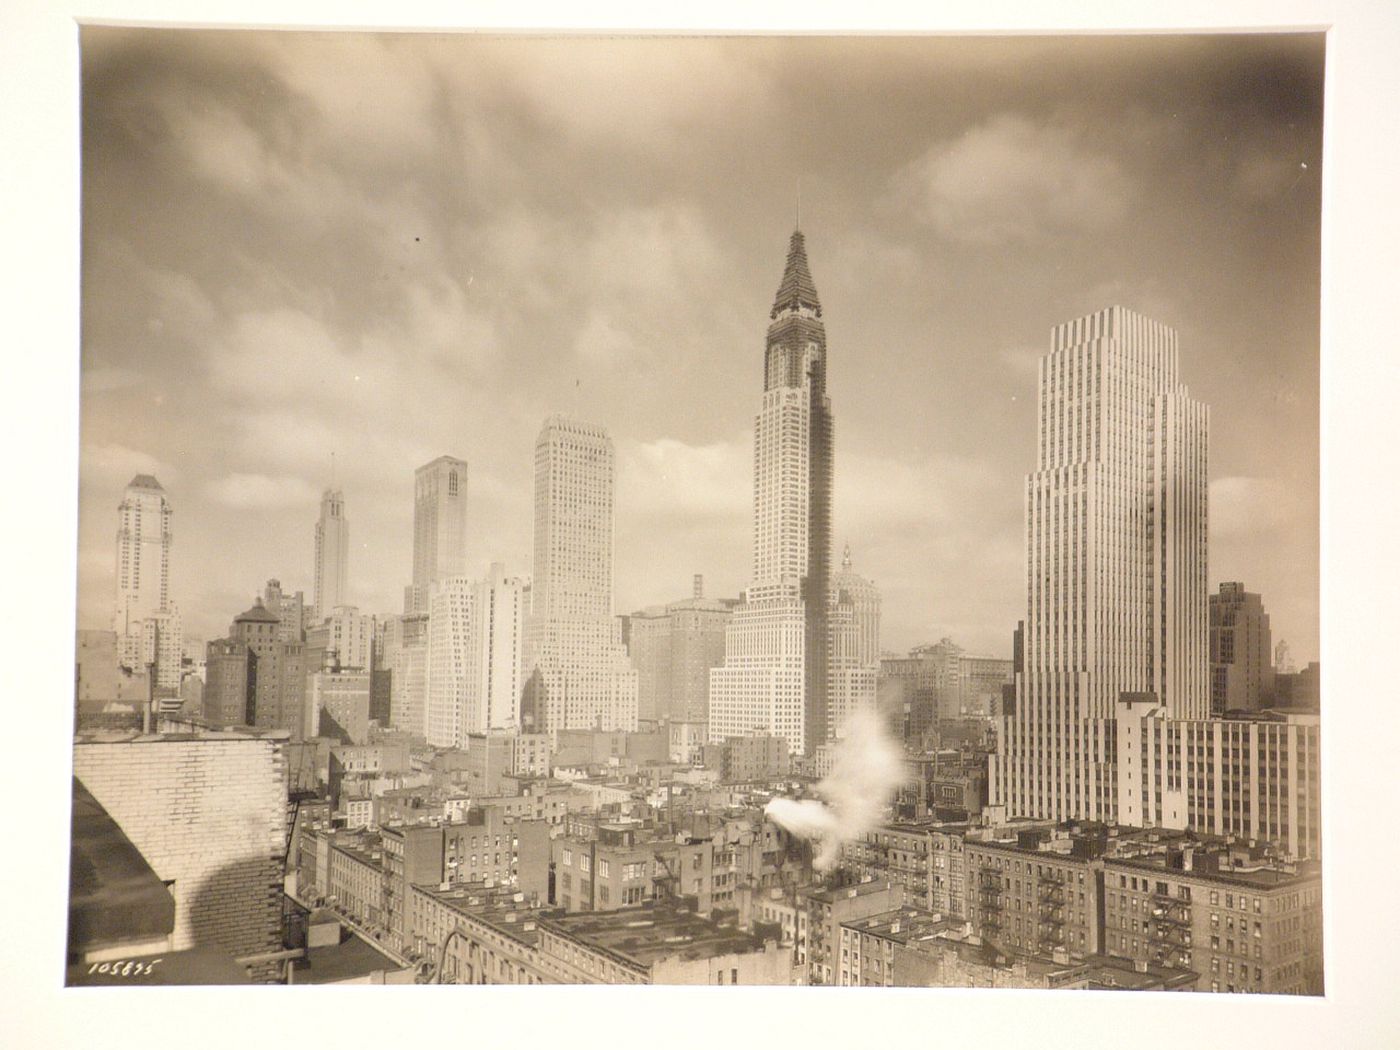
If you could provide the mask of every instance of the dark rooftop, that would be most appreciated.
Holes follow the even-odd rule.
[[[71,843],[68,940],[69,952],[78,955],[99,947],[148,942],[170,936],[174,926],[175,902],[166,886],[115,821],[75,776],[72,783],[73,801]]]
[[[587,912],[541,919],[541,926],[563,934],[589,947],[604,949],[646,968],[661,960],[677,956],[686,961],[725,955],[762,952],[765,944],[764,939],[745,932],[729,922],[704,917],[674,905],[650,903],[609,912]]]

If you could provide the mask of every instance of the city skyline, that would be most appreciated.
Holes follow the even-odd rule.
[[[799,175],[804,225],[819,268],[843,417],[832,537],[882,590],[884,649],[953,637],[970,650],[1006,653],[1023,598],[1022,480],[1033,464],[1034,370],[1055,324],[1120,301],[1177,329],[1192,395],[1213,405],[1210,585],[1236,579],[1263,596],[1275,629],[1302,664],[1317,657],[1317,190],[1322,45],[1318,37],[983,40],[667,41],[667,70],[640,44],[621,75],[652,78],[657,90],[631,115],[564,96],[552,64],[584,77],[616,59],[619,41],[535,42],[527,55],[514,41],[285,34],[185,34],[177,47],[107,28],[91,33],[85,109],[87,155],[79,625],[98,627],[110,614],[111,508],[132,474],[153,472],[170,495],[177,521],[171,591],[192,637],[214,637],[270,576],[309,593],[315,505],[334,473],[355,524],[349,599],[366,612],[396,613],[412,572],[412,470],[442,453],[470,463],[468,571],[529,572],[530,440],[544,415],[564,410],[607,426],[618,445],[616,612],[677,600],[701,572],[712,595],[738,595],[749,566],[750,385],[758,373],[772,254],[791,228]],[[751,118],[683,87],[697,70],[733,71],[758,103]],[[758,173],[738,160],[695,162],[699,152],[741,156],[766,144],[776,152]],[[351,106],[334,71],[353,59],[365,85]],[[133,195],[151,178],[169,203],[162,217]],[[276,119],[252,106],[250,82],[277,93]],[[880,133],[861,117],[863,91],[878,97]],[[205,218],[192,236],[173,226],[197,202]],[[468,107],[466,77],[500,74]],[[980,70],[989,75],[981,95],[949,82]],[[1117,90],[1089,92],[1073,74],[1088,71]],[[448,60],[478,47],[479,75]],[[799,75],[813,61],[830,74],[819,86]],[[219,231],[230,234],[216,260],[206,246]],[[660,140],[665,156],[642,160],[643,147]],[[192,418],[189,396],[211,407]]]

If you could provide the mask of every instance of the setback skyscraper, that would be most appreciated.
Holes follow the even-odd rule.
[[[560,416],[546,419],[535,447],[535,507],[534,572],[525,638],[526,695],[523,713],[532,720],[534,731],[569,729],[636,730],[638,679],[622,646],[620,626],[612,612],[612,572],[615,463],[612,441],[603,427]]]
[[[1260,595],[1246,592],[1242,582],[1220,583],[1218,593],[1209,596],[1211,683],[1211,714],[1218,717],[1228,711],[1257,711],[1271,703],[1274,683],[1270,625]]]
[[[770,314],[765,346],[763,398],[755,422],[753,579],[726,632],[725,664],[711,671],[708,738],[713,742],[759,730],[783,736],[794,753],[811,756],[841,728],[830,723],[834,600],[830,567],[834,424],[826,386],[826,342],[821,306],[807,261],[804,236],[799,229],[792,234],[785,268]],[[842,685],[857,689],[840,704],[845,712],[874,702],[874,669],[857,682]]]
[[[1208,410],[1179,384],[1177,334],[1168,327],[1120,307],[1113,307],[1054,328],[1051,352],[1040,363],[1037,470],[1026,481],[1027,602],[1024,671],[1018,675],[1015,712],[1000,722],[999,752],[992,760],[993,802],[1006,805],[1010,814],[1036,818],[1118,820],[1121,802],[1136,790],[1131,777],[1118,778],[1117,718],[1122,704],[1150,703],[1166,719],[1201,719],[1208,714],[1207,548]],[[1138,811],[1140,823],[1163,823],[1163,813]]]
[[[413,569],[412,585],[408,597],[406,612],[428,612],[429,589],[433,584],[452,576],[458,576],[468,572],[466,546],[468,465],[464,460],[443,456],[417,469],[415,476]]]
[[[311,624],[320,624],[336,607],[347,603],[349,536],[348,522],[346,518],[343,493],[337,489],[328,489],[323,493],[319,519],[315,528],[314,604]]]
[[[140,632],[140,622],[169,606],[169,560],[172,540],[170,503],[157,479],[150,475],[136,475],[127,487],[120,505],[116,555],[117,589],[114,629],[119,638]]]

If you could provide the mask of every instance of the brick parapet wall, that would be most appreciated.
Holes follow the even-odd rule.
[[[74,746],[74,772],[146,858],[160,879],[171,881],[176,904],[173,950],[213,944],[239,957],[281,948],[282,859],[286,844],[286,779],[284,740],[276,736],[244,736],[232,734],[191,734],[182,736],[137,736],[119,740],[79,739]],[[253,968],[254,980],[278,980],[281,964],[273,963]]]

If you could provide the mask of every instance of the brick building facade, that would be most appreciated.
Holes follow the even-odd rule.
[[[174,732],[166,735],[80,734],[74,741],[74,772],[169,887],[175,902],[174,951],[212,944],[239,958],[281,948],[282,862],[287,839],[285,732]],[[275,981],[281,975],[279,962],[252,967],[254,980]]]

